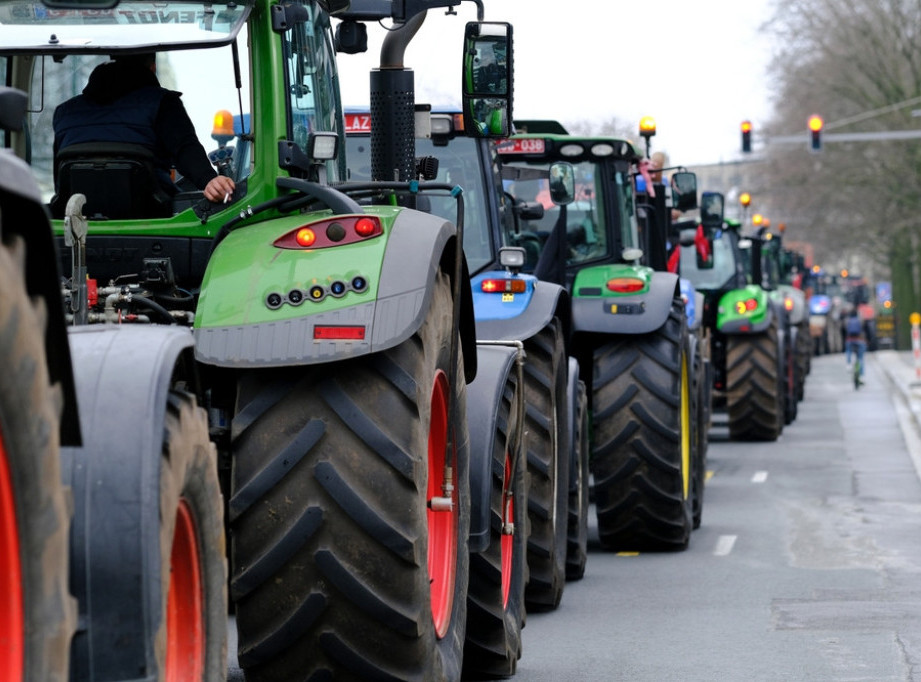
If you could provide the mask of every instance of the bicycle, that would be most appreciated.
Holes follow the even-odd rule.
[[[857,391],[863,383],[861,376],[863,361],[858,357],[856,357],[853,364],[853,375],[854,387]]]

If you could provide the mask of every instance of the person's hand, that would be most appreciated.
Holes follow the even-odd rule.
[[[217,203],[225,203],[225,199],[229,199],[235,188],[235,184],[232,179],[226,176],[218,175],[210,180],[203,191],[206,198],[211,201]]]

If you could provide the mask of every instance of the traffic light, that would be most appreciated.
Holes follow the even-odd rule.
[[[751,153],[751,139],[752,125],[750,121],[746,120],[741,123],[742,143],[742,153]]]
[[[808,125],[811,135],[811,151],[820,151],[822,147],[821,134],[824,123],[823,119],[819,116],[814,114],[808,118]]]

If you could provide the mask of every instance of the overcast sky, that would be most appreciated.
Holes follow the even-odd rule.
[[[765,73],[770,57],[770,42],[760,26],[769,18],[770,0],[661,0],[484,0],[486,20],[513,23],[515,57],[514,114],[516,118],[554,118],[565,123],[587,119],[605,121],[615,117],[634,128],[644,114],[655,117],[658,131],[651,148],[667,152],[673,164],[691,165],[740,159],[740,122],[749,118],[756,128],[771,115],[771,91]],[[444,10],[432,10],[406,52],[405,66],[414,70],[417,102],[457,104],[459,100],[463,27],[467,21],[476,19],[476,5],[467,1],[457,8],[457,16],[444,16]],[[345,105],[367,105],[369,72],[379,64],[379,49],[385,30],[373,23],[368,28],[370,48],[366,54],[338,56]]]

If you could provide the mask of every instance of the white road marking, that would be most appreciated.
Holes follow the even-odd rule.
[[[732,550],[737,537],[736,535],[723,535],[719,537],[714,553],[715,556],[726,556],[730,554]]]
[[[768,472],[761,470],[756,472],[753,476],[751,480],[752,483],[763,483],[767,480],[768,476]]]

